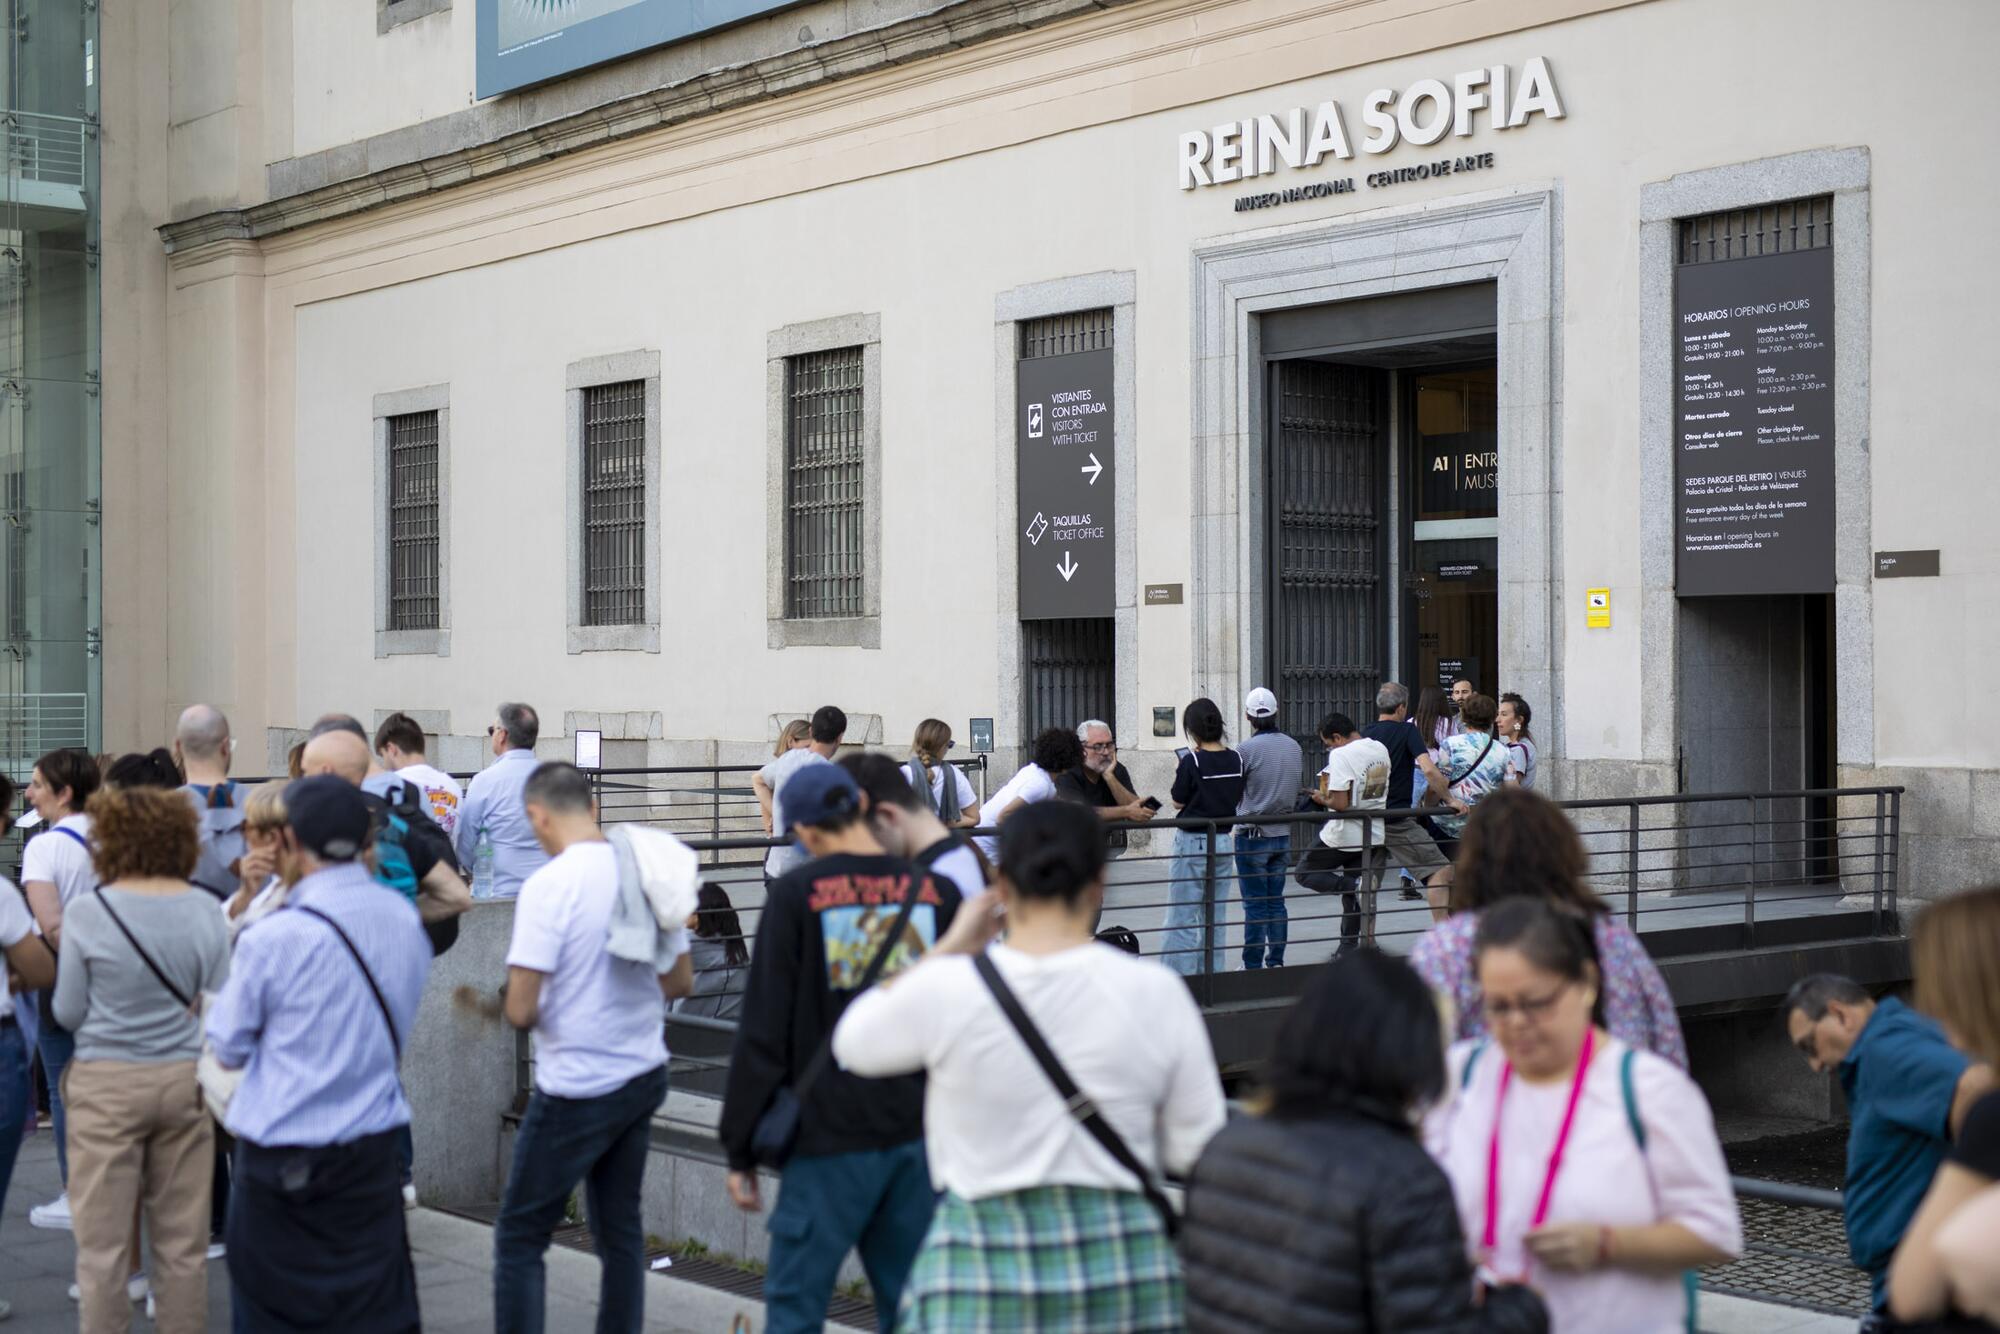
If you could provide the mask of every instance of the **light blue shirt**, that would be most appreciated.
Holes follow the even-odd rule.
[[[207,1035],[224,1067],[245,1069],[245,1078],[228,1106],[225,1124],[232,1133],[260,1146],[322,1147],[350,1142],[407,1124],[411,1114],[399,1080],[395,1048],[362,968],[330,925],[293,907],[307,905],[336,920],[365,959],[403,1042],[411,1034],[432,955],[415,907],[399,894],[378,884],[364,865],[346,864],[316,872],[294,887],[286,907],[244,929],[237,942],[228,982],[208,1012]]]
[[[540,762],[531,750],[517,749],[504,752],[495,762],[472,779],[459,810],[455,846],[461,865],[473,868],[482,832],[492,843],[492,885],[482,892],[491,897],[515,897],[525,879],[551,860],[539,844],[528,821],[522,799],[524,785]]]

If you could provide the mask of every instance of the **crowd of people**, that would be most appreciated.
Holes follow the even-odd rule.
[[[31,1211],[34,1225],[74,1232],[80,1328],[122,1332],[142,1299],[166,1332],[205,1329],[208,1263],[225,1262],[238,1330],[421,1328],[404,1211],[414,1203],[411,1110],[399,1075],[429,972],[478,894],[514,900],[502,991],[459,987],[451,1003],[533,1034],[535,1065],[494,1232],[495,1328],[543,1328],[545,1251],[579,1190],[600,1261],[599,1330],[642,1327],[646,1244],[640,1207],[652,1118],[668,1092],[667,1012],[735,1028],[719,1133],[735,1204],[761,1213],[772,1178],[765,1329],[819,1329],[843,1265],[857,1255],[885,1329],[1611,1331],[1694,1329],[1697,1269],[1738,1256],[1745,1241],[1720,1140],[1661,971],[1588,886],[1582,840],[1561,810],[1535,793],[1526,701],[1409,692],[1385,683],[1368,726],[1335,713],[1317,727],[1329,756],[1315,784],[1269,690],[1251,691],[1238,745],[1210,699],[1189,704],[1169,797],[1183,819],[1160,949],[1100,931],[1109,859],[1164,804],[1139,794],[1104,721],[1042,733],[1023,769],[981,804],[955,764],[949,726],[927,719],[908,757],[842,750],[848,719],[829,705],[786,734],[753,783],[772,836],[764,904],[749,940],[729,896],[671,834],[600,823],[590,775],[535,755],[540,720],[527,704],[502,704],[488,732],[493,760],[465,788],[427,762],[422,728],[398,713],[369,735],[353,717],[327,714],[293,752],[291,779],[250,789],[231,780],[228,721],[204,705],[183,714],[173,749],[113,758],[53,751],[33,767],[21,888],[1,888],[0,1199],[44,1079],[63,1194]],[[1836,1073],[1850,1109],[1846,1226],[1885,1328],[1967,1330],[2000,1320],[2000,887],[1947,898],[1916,919],[1913,1005],[1826,974],[1801,979],[1782,1007],[1789,1037],[1813,1070]],[[1335,957],[1310,973],[1245,1101],[1232,1114],[1186,973],[1222,968],[1208,860],[1237,866],[1246,969],[1286,965],[1285,883],[1294,874],[1349,899]],[[1436,920],[1403,960],[1373,949],[1373,886],[1393,866],[1429,891]],[[1336,814],[1295,864],[1289,836],[1302,802]]]

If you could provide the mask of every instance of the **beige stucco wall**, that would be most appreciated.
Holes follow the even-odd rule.
[[[1974,0],[1939,5],[1935,24],[1885,33],[1867,0],[1668,0],[1628,7],[1557,3],[1326,6],[1160,0],[732,113],[215,257],[174,258],[171,449],[178,461],[219,449],[252,476],[222,500],[189,497],[190,513],[269,514],[231,602],[193,562],[206,548],[182,537],[168,577],[123,557],[107,569],[107,606],[257,636],[224,659],[178,657],[170,695],[227,672],[241,730],[298,724],[327,708],[449,708],[456,732],[476,732],[496,698],[528,697],[544,710],[659,709],[667,736],[760,738],[771,714],[835,699],[900,741],[919,717],[996,713],[995,581],[1014,577],[995,507],[992,310],[996,291],[1072,274],[1131,269],[1137,277],[1139,486],[1136,583],[1189,581],[1189,251],[1245,225],[1294,226],[1496,190],[1560,190],[1563,312],[1561,576],[1569,759],[1642,760],[1638,622],[1639,189],[1680,172],[1829,146],[1871,150],[1873,545],[1942,548],[1945,576],[1874,587],[1876,764],[2000,769],[2000,736],[1969,726],[1953,694],[1982,678],[1999,645],[2000,543],[1983,511],[1978,366],[2000,345],[1994,273],[1965,257],[2000,205],[2000,185],[1923,126],[1973,123],[1981,107],[1980,53],[2000,37],[1997,11]],[[882,315],[885,482],[883,650],[764,648],[764,334],[784,324],[853,312]],[[1355,137],[1366,92],[1537,54],[1555,66],[1568,119],[1441,145],[1497,154],[1492,172],[1237,216],[1231,187],[1181,194],[1173,152],[1178,132],[1338,96]],[[662,653],[569,656],[564,651],[562,374],[569,361],[635,347],[661,351],[665,529]],[[370,399],[387,389],[452,384],[452,656],[446,660],[372,657]],[[1178,706],[1194,688],[1186,607],[1141,609],[1137,661],[1121,663],[1120,692]],[[313,123],[302,90],[295,105],[299,149],[368,130],[366,107]],[[1613,588],[1614,630],[1584,630],[1582,589]],[[122,719],[152,716],[123,697],[161,689],[129,671],[107,686]],[[1408,147],[1323,172],[1355,175],[1432,156]],[[953,539],[957,574],[945,591],[929,575],[937,533]],[[1451,44],[1464,35],[1569,15],[1538,30]],[[1928,97],[1923,125],[1905,111],[1912,89]],[[144,399],[158,387],[137,379],[114,392]]]
[[[280,157],[305,155],[409,126],[465,108],[475,102],[475,0],[457,0],[447,8],[378,32],[378,0],[326,3],[322,0],[270,0],[272,10],[288,10],[291,16],[291,47],[284,53],[294,76],[290,105],[293,135]]]

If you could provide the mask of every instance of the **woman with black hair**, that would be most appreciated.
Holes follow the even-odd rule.
[[[1534,788],[1538,766],[1538,748],[1531,731],[1532,708],[1522,696],[1514,692],[1506,692],[1499,697],[1496,727],[1499,736],[1508,749],[1511,769],[1510,780],[1522,787]]]
[[[1425,1139],[1452,1181],[1459,1215],[1484,1281],[1532,1283],[1548,1304],[1552,1334],[1619,1331],[1629,1334],[1671,1334],[1694,1327],[1692,1269],[1733,1259],[1742,1249],[1742,1226],[1710,1108],[1700,1088],[1673,1064],[1623,1042],[1602,1026],[1602,979],[1587,919],[1537,898],[1511,898],[1482,914],[1475,942],[1475,962],[1493,1038],[1458,1044],[1450,1053],[1453,1095],[1426,1119]]]
[[[1020,809],[1002,828],[999,885],[966,903],[932,953],[910,970],[854,998],[835,1031],[834,1055],[846,1071],[871,1078],[926,1072],[925,1133],[933,1183],[944,1192],[903,1293],[895,1328],[905,1331],[961,1329],[1162,1331],[1183,1329],[1183,1284],[1154,1183],[1161,1173],[1186,1171],[1224,1120],[1224,1104],[1210,1042],[1192,995],[1172,972],[1091,939],[1104,888],[1105,853],[1100,822],[1092,810],[1063,801]],[[1078,1091],[1067,1099],[1003,1006],[1012,1001]],[[1125,1151],[1118,1155],[1084,1122],[1095,1117]]]
[[[116,789],[143,788],[179,788],[184,781],[171,752],[164,748],[157,747],[146,753],[128,753],[111,762],[103,771],[103,786]]]
[[[675,1014],[728,1020],[737,1018],[742,1006],[744,973],[749,963],[749,952],[740,921],[726,889],[717,882],[704,882],[698,890],[696,911],[686,920],[692,934],[690,951],[694,978],[694,992],[671,1006]]]
[[[1318,970],[1282,1025],[1250,1115],[1236,1119],[1213,1139],[1189,1178],[1182,1250],[1187,1272],[1189,1329],[1197,1331],[1375,1331],[1538,1334],[1548,1325],[1542,1303],[1525,1286],[1498,1285],[1478,1303],[1449,1181],[1417,1139],[1412,1118],[1442,1094],[1446,1076],[1437,1006],[1421,980],[1402,962],[1367,948]]]
[[[1211,880],[1211,869],[1233,866],[1230,823],[1234,820],[1245,786],[1241,756],[1225,744],[1223,719],[1218,706],[1206,697],[1194,700],[1183,710],[1182,725],[1190,745],[1177,751],[1177,768],[1170,795],[1181,819],[1204,819],[1220,823],[1206,827],[1175,829],[1162,956],[1166,965],[1185,975],[1225,971],[1226,885]],[[1204,943],[1211,950],[1207,969],[1203,964]]]

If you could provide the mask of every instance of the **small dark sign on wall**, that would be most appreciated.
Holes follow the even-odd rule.
[[[1875,552],[1875,575],[1876,579],[1906,577],[1937,577],[1940,573],[1940,552],[1935,550]]]
[[[992,754],[994,747],[994,720],[990,718],[971,718],[970,723],[970,749],[974,754]]]
[[[1178,605],[1183,603],[1183,585],[1178,583],[1170,584],[1149,584],[1145,586],[1145,605]]]
[[[1682,596],[1831,593],[1834,585],[1834,308],[1833,257],[1831,247],[1680,266],[1676,276],[1674,438],[1676,469],[1677,593]]]
[[[1113,353],[1107,349],[1019,361],[1016,392],[1019,615],[1022,620],[1110,617],[1114,614],[1115,515]]]

